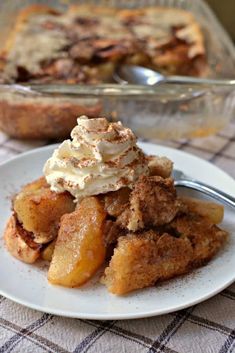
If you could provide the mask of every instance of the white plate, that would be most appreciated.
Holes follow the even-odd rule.
[[[105,320],[139,318],[152,316],[172,312],[200,302],[214,295],[232,283],[235,279],[235,220],[230,209],[226,209],[224,227],[230,231],[230,239],[223,250],[206,266],[189,274],[153,287],[138,291],[122,297],[117,297],[108,293],[105,287],[98,283],[85,285],[82,289],[70,289],[51,285],[47,283],[46,269],[41,266],[29,265],[20,262],[8,254],[4,247],[2,237],[0,243],[0,294],[14,301],[34,309],[58,315],[77,318],[100,319]],[[51,154],[55,146],[48,146],[21,155],[5,163],[0,166],[0,192],[1,196],[0,211],[0,232],[3,233],[5,224],[10,214],[10,197],[26,183],[35,179],[41,175],[44,162]],[[141,146],[147,154],[166,155],[175,162],[175,167],[182,170],[189,175],[199,179],[219,188],[235,196],[235,181],[221,170],[211,164],[196,157],[177,150],[142,142]]]

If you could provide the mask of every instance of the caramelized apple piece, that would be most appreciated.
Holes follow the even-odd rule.
[[[50,243],[42,250],[41,255],[41,256],[43,260],[51,262],[55,246],[56,240],[54,240]]]
[[[220,204],[218,204],[214,202],[197,199],[189,197],[181,197],[181,199],[186,206],[187,206],[189,211],[195,213],[196,213],[204,217],[214,224],[218,224],[222,222],[223,221],[224,213],[224,206]]]
[[[7,249],[11,254],[13,256],[22,261],[26,263],[34,263],[40,255],[40,245],[33,242],[28,233],[18,224],[16,219],[13,214],[8,221],[5,229],[4,236],[5,244]]]
[[[17,218],[25,230],[33,233],[34,237],[34,241],[41,244],[49,242],[57,236],[61,216],[74,210],[75,206],[72,196],[68,193],[56,193],[50,190],[49,186],[46,182],[45,178],[41,178],[25,186],[15,198],[13,202],[13,207],[16,214]]]
[[[110,192],[105,194],[101,196],[101,199],[105,201],[104,202],[105,209],[109,215],[116,217],[117,217],[127,208],[129,201],[131,191],[127,186],[116,191]]]
[[[83,200],[75,212],[62,216],[61,225],[56,243],[55,248],[49,270],[48,279],[52,284],[58,284],[63,286],[72,287],[79,286],[88,281],[104,261],[106,250],[104,242],[104,226],[106,214],[102,205],[97,197],[88,197]]]

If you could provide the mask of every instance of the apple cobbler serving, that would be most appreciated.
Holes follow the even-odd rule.
[[[48,262],[48,279],[50,283],[68,287],[78,287],[87,282],[100,268],[104,268],[100,281],[113,294],[121,295],[137,289],[151,286],[158,282],[187,273],[200,266],[204,265],[215,256],[227,239],[228,233],[217,226],[223,219],[223,206],[214,203],[178,196],[171,175],[173,164],[167,157],[148,156],[138,147],[134,133],[120,123],[109,123],[105,118],[89,119],[84,116],[78,119],[77,125],[72,131],[70,140],[65,140],[45,163],[43,177],[25,186],[14,198],[12,207],[13,212],[6,226],[4,235],[6,247],[11,254],[20,260],[30,264],[42,258]]]

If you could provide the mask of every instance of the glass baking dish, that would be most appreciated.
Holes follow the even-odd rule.
[[[42,85],[27,87],[20,85],[2,85],[0,87],[0,128],[11,136],[26,138],[60,138],[68,136],[72,126],[76,123],[75,117],[69,119],[68,114],[85,113],[91,116],[105,115],[114,120],[120,120],[133,129],[138,136],[146,138],[160,138],[164,139],[205,136],[212,134],[224,127],[234,114],[235,90],[230,87],[168,84],[162,84],[156,87],[149,87],[137,85],[122,86],[117,84],[89,85]],[[208,6],[201,0],[132,0],[127,2],[123,0],[97,1],[67,1],[51,0],[49,5],[63,11],[71,3],[81,3],[120,7],[125,8],[147,6],[166,6],[180,8],[191,11],[201,26],[205,39],[208,61],[210,69],[210,76],[217,77],[235,77],[235,49],[232,42]],[[30,4],[39,3],[48,5],[48,1],[25,0],[19,1],[10,0],[6,2],[0,2],[0,42],[2,46],[6,35],[12,26],[19,10]],[[17,135],[17,127],[25,117],[21,110],[29,102],[34,107],[40,105],[44,107],[42,114],[40,109],[37,114],[32,114],[30,121],[30,129],[26,129],[24,134]],[[17,115],[17,111],[22,112],[15,123],[14,118],[6,119],[11,102],[14,102],[14,107],[10,109],[12,115]],[[57,110],[61,109],[60,119],[53,119],[53,109],[49,109],[52,103],[57,105]],[[70,105],[74,106],[78,105],[80,109],[69,109]],[[63,119],[63,111],[66,112]]]

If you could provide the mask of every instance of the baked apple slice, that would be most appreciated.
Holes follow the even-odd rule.
[[[22,261],[26,263],[32,264],[39,258],[40,254],[41,245],[34,242],[31,237],[31,234],[24,230],[21,226],[17,221],[13,214],[8,221],[4,232],[4,236],[5,244],[7,249],[11,254],[13,256]]]
[[[55,246],[56,240],[55,238],[53,241],[46,245],[46,247],[42,250],[41,254],[41,258],[46,261],[51,262]]]
[[[76,210],[72,213],[64,215],[61,220],[61,224],[53,255],[48,274],[48,279],[52,284],[56,284],[68,287],[74,287],[79,286],[88,281],[97,270],[101,266],[105,259],[106,249],[104,239],[104,225],[106,217],[106,213],[101,203],[97,197],[86,197],[80,204]]]
[[[41,244],[48,243],[56,237],[58,232],[60,219],[62,215],[72,212],[75,208],[75,204],[73,201],[73,197],[68,193],[56,193],[50,190],[50,187],[46,181],[43,177],[23,187],[23,189],[18,193],[13,202],[13,208],[19,222],[26,231],[34,233],[33,234],[35,242]]]

